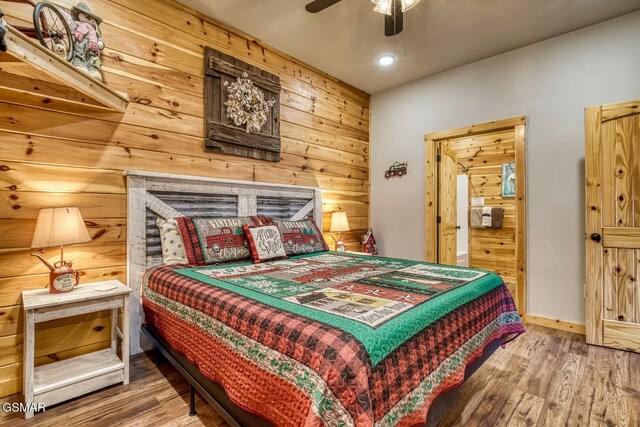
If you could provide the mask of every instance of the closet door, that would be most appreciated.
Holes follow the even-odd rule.
[[[640,352],[640,223],[640,101],[625,103],[586,108],[586,282],[585,286],[586,306],[585,311],[588,343]]]
[[[450,149],[447,142],[442,142],[439,144],[438,167],[438,174],[439,192],[437,226],[438,224],[438,263],[442,264],[457,265],[457,260],[457,182],[457,156],[455,152]]]

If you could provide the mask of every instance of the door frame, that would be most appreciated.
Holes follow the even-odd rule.
[[[439,210],[438,203],[438,172],[437,157],[438,143],[445,140],[514,129],[515,140],[516,202],[516,223],[515,227],[516,253],[515,301],[521,315],[526,314],[526,279],[527,275],[526,224],[526,170],[525,137],[526,116],[519,116],[511,118],[488,122],[452,129],[428,133],[424,135],[425,151],[425,261],[430,262],[437,262],[438,241],[437,216]]]

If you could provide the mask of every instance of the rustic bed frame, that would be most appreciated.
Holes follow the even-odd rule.
[[[167,359],[190,384],[190,415],[195,415],[195,396],[196,390],[231,426],[268,426],[269,422],[235,405],[226,395],[222,387],[207,378],[185,357],[173,349],[152,326],[144,324],[141,296],[143,276],[147,269],[162,263],[159,233],[155,224],[157,217],[166,219],[189,215],[230,216],[243,216],[264,215],[276,218],[296,220],[311,216],[322,231],[322,189],[312,187],[260,183],[138,171],[126,171],[128,212],[127,219],[127,278],[129,286],[133,289],[130,307],[131,355],[146,350],[157,349],[159,360]],[[458,389],[453,388],[435,399],[430,410],[426,427],[436,426],[454,406],[457,400]],[[468,366],[465,375],[465,380],[499,347],[500,339],[485,349],[483,356]]]
[[[225,216],[248,216],[263,215],[275,218],[296,220],[311,216],[322,231],[322,192],[321,188],[230,180],[139,171],[124,171],[127,182],[127,282],[133,291],[131,297],[130,330],[133,335],[130,340],[132,354],[140,353],[144,349],[139,338],[143,319],[141,300],[141,287],[144,274],[147,269],[162,263],[159,233],[154,221],[159,217],[166,219],[190,215]]]

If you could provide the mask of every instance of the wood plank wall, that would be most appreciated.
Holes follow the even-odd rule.
[[[448,146],[457,153],[459,163],[469,168],[466,173],[469,177],[469,197],[484,197],[485,206],[500,207],[505,209],[502,229],[469,229],[469,266],[494,271],[502,277],[510,291],[515,297],[516,261],[516,207],[515,198],[502,198],[501,193],[501,164],[515,160],[515,138],[514,129],[500,132],[456,139],[447,141]],[[458,174],[466,174],[460,168]]]
[[[65,248],[65,256],[83,271],[82,282],[111,278],[125,279],[126,229],[126,191],[121,173],[125,168],[257,181],[324,187],[324,229],[328,229],[331,210],[346,210],[353,232],[344,233],[350,250],[358,250],[357,240],[369,223],[369,95],[170,0],[89,0],[90,8],[105,20],[101,27],[107,44],[103,56],[105,83],[128,94],[132,102],[123,116],[107,113],[98,115],[54,113],[45,102],[41,108],[31,108],[0,100],[0,300],[0,396],[21,391],[22,361],[22,325],[20,291],[44,286],[47,281],[46,267],[27,254],[39,208],[58,206],[79,206],[93,237],[92,243]],[[278,74],[282,82],[281,107],[282,161],[277,164],[228,156],[207,154],[203,150],[203,48],[205,44]],[[109,313],[100,314],[42,324],[37,330],[36,355],[40,364],[108,346]],[[30,7],[6,2],[2,7],[9,21],[30,20]],[[37,76],[2,63],[0,73],[17,72],[32,87],[51,83],[37,81]],[[56,248],[43,252],[48,259],[56,258]],[[68,7],[72,0],[59,1]]]

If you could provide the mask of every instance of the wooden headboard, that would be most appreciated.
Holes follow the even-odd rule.
[[[142,352],[139,336],[143,317],[143,310],[140,302],[142,281],[146,269],[162,263],[159,232],[155,224],[156,218],[160,217],[165,219],[189,215],[226,216],[243,216],[264,215],[279,219],[300,219],[312,215],[320,230],[322,230],[322,193],[320,188],[229,180],[201,177],[139,171],[124,171],[127,182],[127,283],[133,289],[130,314],[131,354]]]

